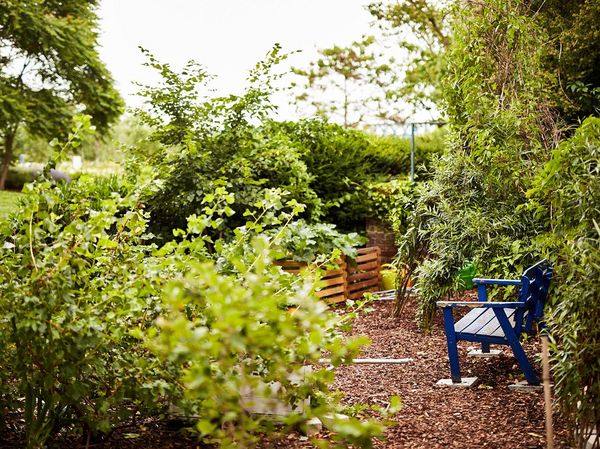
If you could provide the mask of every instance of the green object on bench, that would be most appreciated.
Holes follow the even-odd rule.
[[[470,289],[474,287],[473,280],[476,275],[476,268],[473,262],[467,261],[461,270],[459,270],[458,275],[460,286],[464,289]]]

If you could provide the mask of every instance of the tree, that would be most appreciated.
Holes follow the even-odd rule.
[[[571,124],[578,124],[590,115],[598,115],[600,111],[600,35],[600,3],[592,0],[581,0],[566,2],[551,0],[544,2],[539,0],[531,5],[531,14],[537,14],[545,27],[552,36],[552,43],[548,48],[544,64],[547,71],[555,74],[555,98],[552,99],[552,103],[563,117]]]
[[[320,51],[321,57],[306,70],[294,69],[295,73],[303,76],[306,80],[304,91],[296,97],[296,104],[311,106],[317,115],[326,116],[344,124],[345,127],[357,127],[368,122],[394,124],[404,123],[410,111],[406,108],[411,105],[413,110],[437,110],[441,105],[441,82],[444,76],[445,54],[452,41],[450,27],[451,18],[450,11],[451,0],[404,0],[396,2],[373,2],[367,6],[379,30],[374,30],[378,37],[365,37],[347,47],[334,46]]]
[[[434,106],[439,106],[441,94],[440,87],[444,65],[444,54],[451,44],[450,15],[449,1],[421,0],[403,0],[396,2],[376,2],[368,5],[368,9],[388,38],[395,45],[404,52],[403,65],[399,70],[404,73],[403,82],[395,95],[417,108],[430,109]]]
[[[340,123],[346,128],[354,128],[375,123],[402,123],[405,119],[398,107],[397,99],[390,95],[390,88],[397,80],[396,72],[393,67],[394,62],[393,58],[385,57],[383,53],[375,50],[376,39],[372,36],[366,36],[347,47],[334,46],[319,51],[321,57],[310,64],[308,69],[293,68],[293,72],[304,78],[303,91],[294,99],[300,108],[307,106],[312,109],[316,115],[328,118]]]
[[[97,16],[95,12],[98,0],[0,0],[0,133],[3,143],[0,176],[0,189],[4,188],[10,164],[13,158],[13,147],[18,129],[23,126],[33,135],[48,138],[63,136],[71,117],[78,112],[92,116],[92,122],[101,132],[122,113],[123,101],[113,86],[112,77],[97,54]]]

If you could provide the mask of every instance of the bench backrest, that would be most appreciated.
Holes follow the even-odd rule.
[[[533,322],[539,322],[543,317],[543,313],[553,272],[552,266],[547,260],[542,260],[526,270],[521,277],[522,285],[519,295],[519,301],[526,302],[527,312],[523,329],[526,333],[532,331]]]

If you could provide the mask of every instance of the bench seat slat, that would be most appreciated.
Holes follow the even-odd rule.
[[[477,335],[481,335],[499,337],[504,337],[505,335],[496,317],[493,309],[489,308],[485,308],[472,310],[455,324],[455,328],[456,332]],[[504,309],[510,322],[511,326],[515,325],[515,309]]]

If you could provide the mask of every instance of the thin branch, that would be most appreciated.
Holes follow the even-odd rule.
[[[30,252],[33,264],[36,272],[38,271],[38,267],[36,261],[33,249],[33,229],[32,225],[33,221],[33,210],[29,221],[29,244]]]

